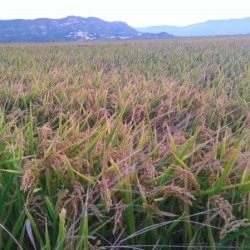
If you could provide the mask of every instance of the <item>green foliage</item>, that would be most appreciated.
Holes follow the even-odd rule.
[[[249,172],[250,166],[250,37],[231,37],[227,38],[129,41],[95,43],[7,45],[0,45],[0,249],[102,249],[107,248],[172,249],[176,247],[222,249],[226,248],[245,249],[250,248],[250,176]]]

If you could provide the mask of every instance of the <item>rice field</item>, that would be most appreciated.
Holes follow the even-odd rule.
[[[0,44],[0,249],[8,250],[15,249],[88,249],[92,250],[113,249],[250,249],[250,36],[238,37],[109,42],[45,44]]]

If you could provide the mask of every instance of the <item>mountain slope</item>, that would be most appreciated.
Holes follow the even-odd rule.
[[[161,38],[167,38],[172,36],[166,33],[160,34],[142,34],[132,27],[123,22],[107,22],[101,19],[94,17],[85,18],[74,16],[68,16],[68,17],[60,19],[38,18],[40,19],[28,20],[19,19],[13,20],[0,20],[0,42],[49,42],[72,41],[101,40],[109,40],[132,39],[154,38],[163,37]]]
[[[246,18],[240,19],[216,20],[212,20],[204,22],[181,27],[177,26],[155,26],[144,28],[137,28],[138,31],[143,32],[159,33],[160,32],[167,32],[176,36],[205,36],[228,35],[243,35],[250,34],[250,17]]]

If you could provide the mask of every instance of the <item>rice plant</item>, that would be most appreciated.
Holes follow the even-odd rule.
[[[182,249],[250,249],[250,47],[250,37],[213,38],[81,43],[0,45],[0,249]]]

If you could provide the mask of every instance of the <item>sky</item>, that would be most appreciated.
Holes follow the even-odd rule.
[[[61,18],[71,15],[75,15],[85,17],[94,16],[109,21],[123,21],[134,27],[146,27],[156,25],[172,25],[183,26],[209,20],[250,17],[249,0],[1,0],[0,20],[23,18],[24,19],[32,19],[44,17],[53,18]]]

